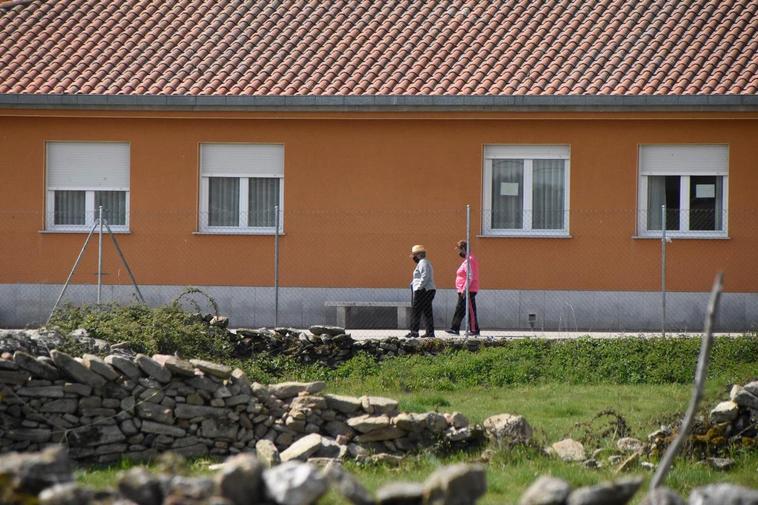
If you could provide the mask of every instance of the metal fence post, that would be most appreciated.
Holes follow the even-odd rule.
[[[466,204],[466,249],[465,253],[466,263],[465,299],[465,309],[464,313],[465,329],[465,334],[467,337],[470,333],[469,314],[470,294],[469,289],[471,273],[470,268],[470,253],[471,249],[470,230],[470,205]]]
[[[661,219],[662,225],[661,254],[661,282],[662,304],[662,318],[661,322],[662,326],[662,337],[666,337],[666,243],[667,239],[666,234],[666,206],[665,204],[661,206],[662,211],[662,215]]]
[[[279,207],[277,204],[274,208],[275,214],[275,225],[274,248],[274,324],[274,328],[278,327],[279,294],[279,232],[280,224]]]
[[[100,305],[101,301],[102,275],[102,266],[103,234],[103,221],[102,214],[103,208],[101,204],[98,211],[98,223],[99,227],[98,242],[98,261],[97,284],[97,304]]]

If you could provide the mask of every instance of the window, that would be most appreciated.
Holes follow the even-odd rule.
[[[492,145],[485,148],[484,185],[484,209],[483,222],[484,233],[488,235],[519,236],[568,236],[568,214],[569,146],[551,145],[520,146],[516,145]]]
[[[283,189],[284,150],[282,145],[246,144],[201,144],[201,177],[200,230],[204,232],[229,233],[274,233],[276,222],[275,208],[278,204],[280,213],[279,232],[283,229],[281,217],[282,213]]]
[[[723,145],[646,145],[640,147],[639,164],[639,235],[644,236],[660,236],[664,219],[667,234],[674,236],[726,236],[726,193],[728,170],[728,147]],[[665,205],[665,217],[662,211]]]
[[[129,220],[130,147],[128,143],[112,142],[47,142],[46,147],[47,214],[46,229],[54,231],[89,231],[96,222],[100,206],[103,206],[103,217],[113,231],[128,231]]]

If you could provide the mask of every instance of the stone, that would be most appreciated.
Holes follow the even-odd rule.
[[[362,396],[360,399],[363,410],[371,415],[379,415],[383,414],[392,415],[397,414],[398,404],[397,400],[383,397],[367,396]]]
[[[391,419],[392,424],[405,431],[412,432],[420,431],[426,426],[426,422],[413,413],[400,413]]]
[[[379,505],[421,505],[423,501],[424,488],[422,484],[409,482],[397,482],[385,485],[378,489],[376,493],[376,503]]]
[[[641,441],[635,438],[629,437],[623,437],[616,441],[617,448],[620,452],[625,453],[633,453],[642,451],[644,447]]]
[[[728,458],[711,457],[706,460],[711,467],[717,470],[722,471],[726,471],[732,468],[736,463],[734,459]]]
[[[484,466],[461,463],[440,468],[430,475],[424,483],[424,505],[474,505],[478,499],[486,493],[486,475]]]
[[[330,421],[323,425],[323,431],[329,435],[335,438],[343,437],[349,440],[355,435],[355,431],[349,426],[345,423],[341,421]]]
[[[660,487],[649,492],[640,503],[640,505],[686,505],[686,501],[675,492],[668,488]]]
[[[78,403],[76,399],[57,399],[59,400],[46,401],[40,408],[40,412],[49,413],[65,413],[72,414],[76,412],[78,407]]]
[[[57,398],[64,398],[64,391],[63,386],[55,385],[53,386],[34,386],[22,387],[16,390],[16,394],[19,396],[32,397]]]
[[[91,395],[92,391],[92,387],[84,384],[76,383],[68,383],[68,382],[63,385],[63,389],[64,393],[70,393],[78,395],[83,397],[87,397]]]
[[[690,493],[689,500],[689,505],[758,505],[758,489],[751,489],[741,486],[725,483],[720,484],[714,484],[696,488]]]
[[[360,398],[348,396],[329,394],[324,395],[328,408],[344,414],[352,414],[360,409],[362,404]]]
[[[314,394],[319,392],[324,389],[326,383],[320,381],[306,383],[300,382],[287,382],[270,385],[268,388],[272,395],[280,399],[287,399],[292,398],[303,392]]]
[[[566,505],[624,505],[630,500],[641,486],[643,481],[643,477],[628,477],[619,479],[613,482],[602,483],[594,486],[581,487],[571,492],[567,500]]]
[[[51,350],[50,355],[57,368],[76,381],[95,387],[100,387],[105,385],[106,381],[102,376],[93,372],[77,361],[72,357],[64,353],[57,350]]]
[[[174,437],[182,437],[186,436],[186,430],[179,427],[146,420],[142,420],[141,431],[145,433],[151,433],[161,435],[168,435]]]
[[[201,424],[201,435],[204,437],[214,439],[222,439],[230,441],[236,440],[237,434],[239,427],[236,423],[229,422],[229,421],[213,419],[204,419]]]
[[[586,459],[585,449],[581,443],[572,439],[565,439],[551,445],[552,452],[561,459],[565,461],[579,462]]]
[[[549,476],[542,476],[533,482],[520,498],[519,505],[563,505],[565,502],[571,490],[570,484],[560,479]]]
[[[484,420],[483,427],[486,435],[490,442],[497,446],[514,444],[515,443],[527,443],[531,440],[532,434],[532,428],[523,416],[505,413],[491,416]]]
[[[758,381],[751,381],[751,382],[744,385],[743,388],[750,393],[756,396],[758,396]]]
[[[298,460],[305,461],[310,456],[318,451],[322,446],[322,438],[320,434],[313,433],[301,438],[294,443],[280,454],[281,461],[286,462],[292,460]]]
[[[385,415],[378,416],[362,415],[362,416],[354,417],[347,419],[347,425],[359,432],[365,433],[389,427],[390,425],[390,418]]]
[[[444,414],[445,417],[448,424],[457,429],[465,428],[469,426],[469,421],[462,413],[458,412],[454,412],[451,414]]]
[[[758,409],[758,396],[751,393],[743,387],[738,385],[734,385],[730,392],[730,399],[738,405],[744,407],[754,409]]]
[[[731,400],[718,403],[710,412],[710,421],[713,423],[731,422],[737,418],[739,411],[739,407],[737,403]]]
[[[208,417],[221,418],[226,417],[227,409],[223,408],[199,405],[177,404],[174,410],[174,415],[179,419],[191,419],[197,417]]]
[[[48,364],[38,360],[30,354],[20,351],[16,351],[13,356],[13,360],[17,364],[19,368],[23,369],[31,373],[35,377],[50,380],[57,380],[59,376],[58,370],[54,367]]]
[[[325,475],[332,485],[332,488],[354,505],[375,505],[375,499],[357,479],[338,465],[328,465],[324,471]]]
[[[19,441],[26,441],[36,443],[43,443],[49,441],[52,435],[52,431],[48,429],[12,429],[5,432],[5,437],[10,440]]]
[[[215,479],[221,495],[229,500],[235,505],[246,505],[260,502],[263,492],[262,485],[263,464],[254,456],[250,454],[239,454],[226,460]]]
[[[134,467],[123,474],[119,480],[118,485],[118,490],[123,496],[139,505],[162,505],[164,496],[163,486],[161,481],[158,477],[153,475],[145,469],[140,467]]]
[[[309,505],[314,503],[328,491],[328,481],[315,466],[305,463],[289,461],[263,472],[266,496],[280,505]]]
[[[355,438],[355,442],[360,443],[365,443],[398,439],[404,436],[406,432],[394,426],[388,426],[384,428],[373,430],[367,433],[359,435]]]
[[[309,331],[314,335],[318,335],[339,336],[345,334],[345,328],[334,326],[317,325],[309,326]]]
[[[179,448],[172,449],[172,452],[186,458],[196,458],[206,456],[209,452],[208,448],[205,444],[201,443],[197,443],[192,445]]]
[[[200,359],[190,359],[189,362],[196,368],[201,371],[206,375],[210,375],[224,380],[230,378],[232,375],[232,368],[227,366]]]
[[[4,384],[21,385],[26,383],[30,379],[31,375],[28,371],[16,371],[0,370],[0,383]]]
[[[172,409],[166,407],[160,404],[145,402],[139,404],[136,409],[136,412],[139,417],[146,420],[151,420],[158,423],[169,424],[169,425],[174,423],[174,417]]]
[[[147,375],[152,378],[161,383],[166,384],[171,381],[171,372],[153,359],[143,354],[137,354],[135,358],[135,362],[140,369]]]
[[[110,355],[105,357],[104,361],[130,379],[135,381],[142,377],[142,373],[138,367],[129,359],[118,355]]]
[[[188,361],[186,361],[176,356],[159,354],[154,354],[152,359],[164,367],[174,375],[189,377],[195,377],[195,371],[193,365]]]
[[[114,381],[120,377],[120,374],[110,365],[95,355],[89,354],[84,354],[82,357],[82,364],[91,371],[100,375],[110,381]]]
[[[94,495],[93,491],[80,487],[75,481],[70,483],[58,484],[43,490],[39,495],[39,505],[71,505],[88,504],[93,499]]]
[[[271,441],[266,439],[261,439],[256,442],[255,447],[257,457],[268,467],[272,467],[278,465],[281,461],[279,450],[277,449],[275,444]]]
[[[0,459],[0,482],[16,492],[35,495],[44,489],[54,485],[73,481],[73,469],[65,448],[61,446],[54,446],[37,453],[4,453]]]
[[[213,479],[206,477],[187,477],[179,475],[175,475],[170,478],[168,485],[168,495],[164,502],[174,505],[189,503],[193,504],[201,503],[211,497],[215,492],[215,483]]]

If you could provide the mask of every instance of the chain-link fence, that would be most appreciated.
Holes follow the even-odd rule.
[[[458,300],[455,275],[462,262],[456,242],[469,238],[470,250],[478,263],[477,321],[484,333],[494,330],[580,331],[699,331],[702,325],[708,290],[717,271],[725,272],[725,293],[717,327],[719,331],[754,331],[758,325],[758,225],[758,210],[734,210],[704,224],[700,218],[682,229],[684,218],[666,214],[668,242],[661,241],[660,227],[653,224],[662,214],[649,218],[631,209],[575,209],[558,218],[523,216],[514,223],[491,222],[493,213],[472,207],[468,235],[466,206],[439,210],[439,202],[399,202],[395,210],[341,209],[341,202],[328,202],[328,194],[301,195],[297,210],[284,209],[278,214],[282,232],[276,240],[272,219],[256,220],[257,227],[203,228],[195,211],[132,211],[128,217],[128,232],[114,233],[125,262],[105,227],[101,247],[98,225],[84,248],[89,227],[74,233],[51,230],[42,212],[0,212],[0,327],[19,327],[44,323],[71,273],[61,304],[86,304],[103,303],[135,303],[141,295],[149,306],[169,303],[188,286],[196,286],[214,298],[233,326],[307,325],[344,323],[348,328],[407,328],[412,294],[410,283],[415,265],[409,255],[413,244],[425,245],[437,289],[433,304],[435,324],[439,331],[451,325]],[[333,210],[303,210],[312,197],[314,209],[332,206]],[[133,288],[127,265],[133,273],[141,294]],[[206,299],[197,298],[202,309],[210,311]],[[72,275],[72,269],[81,251],[81,259]]]

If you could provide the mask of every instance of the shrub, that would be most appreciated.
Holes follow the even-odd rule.
[[[85,328],[93,337],[102,339],[113,344],[126,341],[133,350],[150,354],[176,354],[189,358],[197,357],[222,358],[230,355],[232,348],[231,342],[227,339],[225,330],[206,324],[200,316],[186,312],[176,304],[151,309],[144,305],[119,306],[115,305],[85,306],[81,307],[67,306],[57,311],[49,323],[66,333],[78,328]]]

